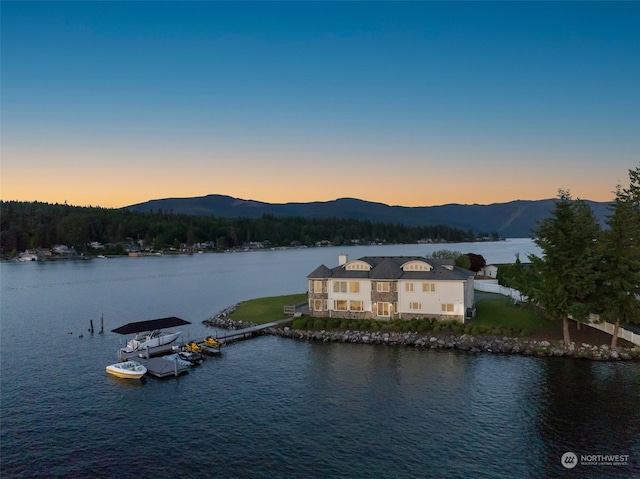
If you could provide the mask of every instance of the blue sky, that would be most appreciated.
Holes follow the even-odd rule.
[[[558,188],[569,189],[575,197],[604,201],[610,199],[616,184],[628,181],[627,171],[640,162],[640,2],[394,2],[1,2],[2,24],[2,183],[1,198],[118,207],[154,198],[196,196],[214,193],[271,202],[312,201],[348,197],[408,206],[453,203],[486,203],[555,197]]]

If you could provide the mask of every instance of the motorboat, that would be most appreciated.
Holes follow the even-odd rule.
[[[176,332],[167,332],[159,330],[155,330],[150,332],[138,333],[135,338],[128,341],[125,347],[121,349],[124,353],[129,353],[133,352],[170,344],[177,340],[181,333],[180,331]]]
[[[112,330],[115,333],[125,335],[135,334],[134,339],[128,340],[125,347],[121,347],[118,355],[119,359],[124,360],[134,357],[149,357],[162,354],[175,348],[174,344],[181,335],[181,331],[173,332],[170,331],[192,323],[176,317],[166,317],[157,319],[128,323]]]
[[[138,379],[142,377],[147,371],[146,367],[142,365],[136,361],[128,360],[130,361],[121,362],[107,366],[106,368],[106,372],[120,378],[134,379]]]

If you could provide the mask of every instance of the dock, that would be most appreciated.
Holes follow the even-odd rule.
[[[233,330],[221,336],[216,337],[215,339],[225,344],[245,339],[256,336],[262,330],[281,325],[290,322],[294,318],[285,319],[258,325],[251,327],[238,330]]]
[[[186,364],[182,361],[166,359],[160,356],[173,354],[180,350],[193,350],[206,354],[220,354],[220,347],[212,347],[207,338],[176,342],[164,345],[131,352],[118,351],[118,359],[121,361],[134,360],[145,366],[148,374],[160,378],[171,376],[177,376],[188,371],[192,365]],[[257,336],[261,331],[290,322],[292,318],[280,320],[241,329],[229,331],[225,334],[213,338],[220,346]]]
[[[161,357],[154,357],[147,359],[137,359],[138,362],[147,368],[147,373],[160,378],[171,376],[177,376],[188,371],[191,366],[181,363],[182,362],[168,360]]]

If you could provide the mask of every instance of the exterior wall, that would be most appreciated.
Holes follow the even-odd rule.
[[[401,317],[408,319],[416,317],[427,317],[441,319],[449,319],[464,322],[466,310],[465,297],[465,287],[467,282],[455,281],[430,281],[416,280],[408,281],[399,281],[398,290],[398,311]],[[423,292],[422,284],[425,283],[435,283],[436,287],[435,292]],[[449,304],[453,306],[453,311],[443,311],[443,304]],[[420,310],[411,309],[410,304],[418,302],[421,306]],[[413,292],[407,291],[405,285],[408,283],[413,283]]]
[[[327,291],[328,281],[324,280],[321,280],[322,284],[322,290],[316,293],[314,285],[314,280],[309,280],[308,295],[309,300],[308,301],[309,311],[312,316],[322,317],[327,315],[328,313],[326,308],[328,308],[328,293]],[[322,301],[322,310],[315,310],[315,303],[316,299]]]
[[[398,300],[397,285],[397,281],[372,281],[371,288],[372,308],[370,318],[372,319],[387,320],[393,319],[398,317],[395,308]],[[378,304],[382,310],[382,303],[387,303],[390,305],[389,310],[389,315],[378,314]],[[378,283],[389,283],[389,291],[378,291]]]
[[[325,281],[322,292],[315,292],[313,280],[309,280],[309,306],[311,315],[317,317],[324,317],[390,320],[397,318],[411,319],[416,318],[430,318],[456,320],[464,323],[467,309],[474,307],[474,283],[472,278],[465,281],[444,281],[402,280],[395,282],[390,281],[390,292],[377,291],[377,282],[366,279],[334,279]],[[379,316],[376,305],[381,303],[389,303],[391,307],[389,316]],[[349,309],[350,301],[362,301],[362,311],[354,311]],[[346,291],[334,291],[334,281],[346,281]],[[334,310],[336,300],[346,301],[347,310]],[[423,292],[423,286],[425,282],[435,284],[435,292]],[[349,282],[357,282],[359,286],[359,292],[355,293],[349,291]],[[315,310],[315,300],[322,300],[323,310]],[[413,292],[406,291],[405,283],[414,283]],[[420,303],[421,308],[417,310],[410,308],[410,303]],[[452,310],[443,311],[442,304],[452,304]]]
[[[473,277],[469,277],[464,284],[465,294],[464,299],[465,297],[465,306],[464,311],[463,322],[467,321],[466,320],[466,311],[470,309],[473,310],[475,307],[475,294],[474,287],[475,285]],[[475,312],[474,315],[475,318]]]
[[[494,265],[487,265],[478,271],[478,275],[480,275],[492,278],[496,278],[497,276],[498,267]]]
[[[367,279],[333,279],[328,281],[328,303],[329,315],[332,317],[357,318],[363,318],[370,317],[372,308],[371,293],[371,281]],[[334,291],[334,284],[338,282],[346,282],[346,292],[338,292]],[[362,311],[355,311],[350,309],[351,301],[360,301],[362,304]],[[336,310],[334,306],[336,301],[346,301],[347,310]],[[359,284],[359,292],[350,292],[351,284]]]

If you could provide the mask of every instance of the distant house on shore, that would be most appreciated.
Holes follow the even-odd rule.
[[[54,255],[63,256],[68,256],[66,257],[74,256],[77,254],[75,249],[72,245],[71,247],[61,244],[59,244],[52,247],[51,250]]]
[[[497,275],[498,267],[494,265],[486,265],[477,272],[477,276],[482,276],[490,278],[497,278]]]
[[[379,257],[371,256],[348,261],[347,255],[339,255],[339,266],[330,268],[322,264],[307,276],[309,283],[308,296],[310,315],[321,317],[352,318],[362,319],[369,318],[381,320],[423,318],[449,319],[464,322],[471,317],[474,309],[474,272],[453,265],[452,261],[431,259],[418,256]]]

